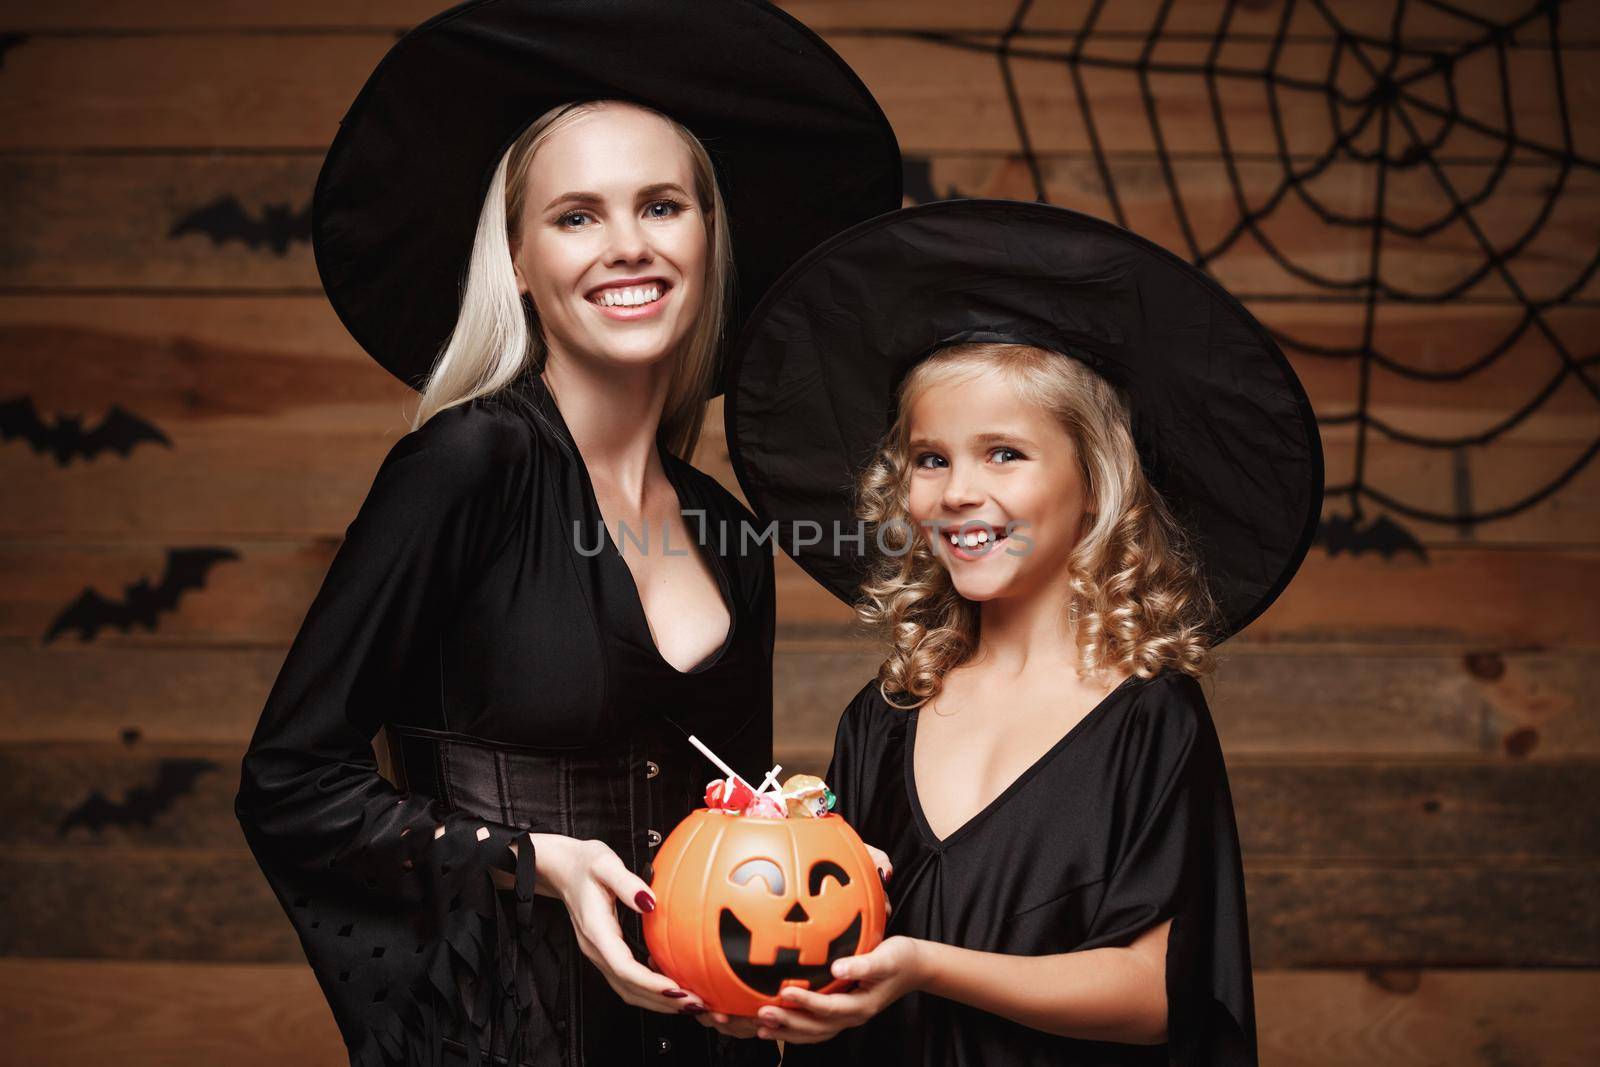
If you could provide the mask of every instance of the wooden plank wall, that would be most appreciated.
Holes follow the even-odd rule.
[[[337,1037],[291,932],[244,847],[230,810],[239,757],[286,647],[381,456],[403,430],[406,394],[353,345],[322,297],[305,236],[310,187],[339,115],[396,33],[433,12],[431,0],[7,2],[0,10],[0,401],[26,397],[44,419],[100,420],[114,404],[159,429],[166,441],[62,463],[15,440],[0,446],[0,794],[9,817],[0,824],[0,1029],[16,1063],[343,1063]],[[1284,600],[1232,645],[1211,690],[1244,837],[1264,1064],[1600,1063],[1592,1006],[1600,992],[1600,718],[1589,683],[1600,661],[1600,464],[1544,504],[1466,532],[1414,524],[1427,557],[1314,553]],[[1003,29],[1013,5],[992,0],[796,0],[786,6],[832,41],[884,103],[922,193],[1033,197],[994,59],[870,28]],[[875,656],[840,608],[781,558],[778,742],[785,765],[821,767],[839,707],[874,670]],[[1373,413],[1439,434],[1492,424],[1549,378],[1551,354],[1529,344],[1481,375],[1448,387],[1377,374]],[[1600,431],[1592,396],[1565,386],[1522,430],[1470,458],[1474,504],[1493,507],[1558,470]],[[1050,198],[1097,214],[1110,211],[1069,80],[1051,64],[1020,62],[1015,71]],[[1114,70],[1086,70],[1115,180],[1135,228],[1180,246],[1136,83]],[[1271,324],[1312,343],[1348,343],[1362,328],[1356,304],[1328,301],[1248,242],[1212,265]],[[1505,299],[1384,306],[1381,346],[1416,363],[1447,367],[1506,325]],[[112,597],[197,549],[205,579],[152,627],[45,638],[66,606],[88,588]],[[1178,179],[1204,239],[1232,210],[1219,144],[1191,84],[1167,84]],[[1568,283],[1600,245],[1600,186],[1592,167],[1574,173],[1522,281],[1541,293]],[[1406,499],[1448,509],[1460,494],[1459,464],[1376,441],[1366,457],[1374,484]],[[1303,204],[1272,218],[1273,240],[1296,261],[1349,277],[1364,269],[1365,235],[1321,227]],[[1452,237],[1397,247],[1392,280],[1417,287],[1446,283],[1474,264],[1473,243]],[[1276,180],[1261,101],[1229,89],[1230,134],[1245,186]],[[1490,227],[1515,227],[1549,192],[1549,170],[1519,156],[1480,212]],[[1320,409],[1348,410],[1357,385],[1352,362],[1296,358]],[[1169,13],[1173,56],[1193,60],[1218,16],[1218,0],[1186,0]],[[1600,159],[1600,84],[1588,70],[1570,79],[1578,153]],[[1565,6],[1566,63],[1579,70],[1600,54],[1600,5]],[[1135,55],[1155,0],[1128,0],[1103,16],[1103,47]],[[1600,324],[1594,282],[1550,319],[1587,357]],[[1260,58],[1279,0],[1238,10],[1239,62]],[[1438,209],[1437,193],[1404,172],[1391,193],[1394,212],[1419,219]],[[232,199],[254,226],[174,234],[191,214]],[[1319,194],[1359,214],[1371,193],[1358,170],[1328,176]],[[1074,29],[1088,3],[1035,3],[1030,27]],[[696,461],[734,488],[716,411]],[[1333,3],[1349,23],[1386,34],[1388,2]],[[1548,54],[1515,46],[1507,70],[1518,85],[1548,76]],[[1354,437],[1341,427],[1326,432],[1330,482],[1351,470]],[[1537,100],[1516,115],[1524,134],[1554,144],[1556,115]],[[1451,165],[1463,183],[1485,175],[1490,157],[1469,153]],[[1461,77],[1468,104],[1494,91],[1493,77]],[[1418,7],[1442,39],[1462,22]],[[1497,18],[1521,6],[1480,1]],[[1289,47],[1327,47],[1310,31]]]

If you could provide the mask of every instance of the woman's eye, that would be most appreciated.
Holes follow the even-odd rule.
[[[647,216],[651,218],[669,218],[681,212],[683,205],[671,200],[658,200],[647,206],[646,211]]]
[[[573,211],[560,216],[556,221],[558,226],[569,229],[576,228],[575,224],[573,220],[578,220],[592,218],[587,212]]]

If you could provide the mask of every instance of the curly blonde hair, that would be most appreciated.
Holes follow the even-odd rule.
[[[879,633],[892,649],[878,671],[880,693],[899,692],[918,698],[912,708],[939,694],[947,671],[967,661],[978,648],[979,605],[962,597],[908,510],[912,466],[908,445],[910,414],[919,398],[934,385],[962,383],[984,374],[1001,374],[1022,400],[1051,414],[1074,440],[1086,493],[1085,526],[1067,561],[1071,594],[1064,606],[1077,637],[1079,676],[1094,676],[1110,669],[1147,678],[1168,667],[1199,677],[1211,671],[1216,607],[1185,534],[1146,477],[1131,435],[1128,411],[1116,388],[1081,361],[1044,348],[1021,344],[971,343],[947,346],[917,365],[898,387],[898,415],[856,483],[856,513],[884,549],[871,560],[856,608],[858,619]]]

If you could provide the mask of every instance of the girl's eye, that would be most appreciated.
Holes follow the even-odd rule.
[[[943,458],[935,453],[922,453],[914,460],[914,466],[918,468],[929,469],[933,469],[929,464],[924,461],[931,460],[938,464],[943,464]]]
[[[1019,459],[1024,458],[1022,454],[1013,449],[1004,446],[1000,446],[992,450],[990,454],[992,458],[994,455],[1004,454]]]
[[[670,218],[680,213],[683,209],[683,205],[673,200],[657,200],[646,207],[646,215],[651,218]]]

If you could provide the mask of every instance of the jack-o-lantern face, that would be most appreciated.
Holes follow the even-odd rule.
[[[835,984],[828,967],[834,959],[869,951],[881,941],[886,912],[883,890],[870,857],[856,833],[839,817],[763,819],[702,810],[693,813],[663,842],[655,862],[654,889],[659,907],[644,917],[645,936],[656,965],[716,1010],[750,1016],[762,1003],[778,1003],[777,992],[787,983],[821,991]]]
[[[828,879],[841,888],[850,884],[850,875],[832,859],[815,860],[807,880],[808,891],[804,899],[793,899],[781,920],[797,925],[799,945],[777,947],[773,964],[751,962],[766,957],[765,951],[756,951],[754,934],[732,907],[724,905],[720,910],[718,933],[724,956],[741,982],[763,994],[775,997],[785,981],[798,980],[811,989],[820,989],[832,981],[829,965],[833,960],[855,954],[861,936],[862,916],[855,897],[835,892],[822,899],[822,890]],[[761,884],[780,901],[789,902],[788,882],[779,866],[772,859],[759,858],[742,861],[733,871],[730,879],[737,885]],[[801,961],[804,943],[825,938],[836,924],[825,919],[838,919],[840,911],[849,917],[843,931],[828,939],[820,953],[821,962],[808,964]],[[804,953],[814,959],[819,955],[818,951]],[[805,900],[811,901],[811,910],[806,909]]]

